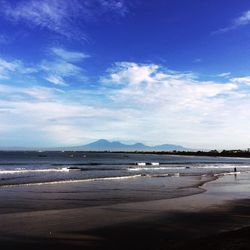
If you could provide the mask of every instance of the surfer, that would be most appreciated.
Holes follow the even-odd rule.
[[[235,166],[234,168],[234,172],[237,172],[237,168]]]

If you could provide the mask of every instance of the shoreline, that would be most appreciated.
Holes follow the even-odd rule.
[[[250,219],[243,219],[239,216],[247,216],[242,214],[237,204],[241,202],[243,207],[250,208],[249,196],[247,192],[239,197],[237,189],[235,185],[245,185],[249,186],[250,182],[244,183],[249,177],[250,173],[244,173],[238,177],[237,184],[234,183],[234,176],[224,176],[215,180],[205,184],[206,192],[189,196],[162,200],[127,203],[103,206],[60,210],[54,210],[30,212],[11,214],[1,214],[0,243],[7,249],[15,249],[15,245],[41,249],[47,247],[47,249],[78,249],[117,249],[119,244],[120,249],[126,249],[129,247],[135,249],[154,249],[153,246],[147,248],[153,242],[158,247],[169,246],[165,249],[181,249],[176,238],[181,237],[184,241],[195,240],[202,240],[206,237],[213,237],[209,235],[218,235],[222,230],[230,231],[245,227],[250,225]],[[136,248],[131,245],[136,241]],[[231,188],[229,194],[227,188]],[[161,238],[164,242],[158,242]],[[237,214],[238,218],[234,219]],[[193,237],[198,234],[198,237]]]
[[[110,150],[54,150],[44,149],[42,152],[45,154],[41,156],[37,156],[45,158],[47,157],[46,153],[50,154],[53,153],[58,153],[69,154],[71,155],[75,153],[78,154],[86,153],[87,154],[97,154],[101,153],[102,154],[128,154],[157,155],[167,155],[180,156],[184,156],[211,157],[234,158],[242,158],[249,159],[250,157],[250,151],[236,149],[238,150],[169,150],[155,151],[151,150],[147,151],[134,150],[130,151]],[[9,154],[18,153],[39,153],[39,150],[5,150],[1,149],[0,153],[11,153]]]
[[[204,184],[213,181],[219,177],[209,174],[208,175],[180,176],[181,177],[170,176],[158,178],[159,177],[141,176],[139,178],[113,179],[112,180],[103,178],[89,182],[89,180],[80,180],[51,182],[24,184],[4,185],[0,186],[0,198],[2,201],[0,208],[0,215],[5,214],[27,212],[58,210],[71,209],[78,209],[92,207],[100,207],[130,203],[151,202],[171,199],[191,196],[205,192]],[[136,191],[140,193],[129,193],[139,186],[149,186],[145,189]],[[150,186],[157,185],[156,192],[150,190]],[[96,191],[104,189],[106,195]],[[75,207],[69,204],[70,201],[75,202]],[[149,192],[147,196],[144,192]],[[41,194],[41,200],[38,198]],[[58,200],[56,203],[52,200]],[[118,190],[115,185],[119,186]],[[30,204],[27,203],[30,199]],[[20,206],[15,205],[20,204]]]

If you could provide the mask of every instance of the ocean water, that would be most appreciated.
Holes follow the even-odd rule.
[[[235,166],[240,171],[245,171],[250,170],[250,159],[213,157],[182,156],[147,154],[113,153],[72,152],[35,152],[24,151],[20,152],[0,152],[0,186],[7,185],[16,185],[37,183],[41,184],[51,182],[62,181],[60,182],[72,181],[104,179],[110,180],[115,179],[138,178],[147,176],[156,177],[161,177],[179,174],[183,176],[188,175],[195,175],[232,172]],[[148,163],[146,165],[139,163]]]
[[[220,175],[231,174],[236,166],[238,172],[250,171],[250,159],[236,158],[208,157],[163,155],[149,154],[115,153],[71,152],[24,152],[0,152],[0,213],[38,210],[49,209],[60,209],[111,204],[115,203],[143,201],[161,199],[166,199],[199,193],[205,191],[198,187],[208,181],[215,179]]]

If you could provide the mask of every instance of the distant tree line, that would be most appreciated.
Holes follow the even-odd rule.
[[[163,152],[159,152],[157,153],[162,154],[178,155],[182,155],[199,156],[204,156],[223,157],[250,157],[250,152],[245,150],[224,150],[220,151],[216,150],[211,150],[209,151],[175,151]]]

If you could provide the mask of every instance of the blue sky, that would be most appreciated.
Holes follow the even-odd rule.
[[[131,143],[139,141],[151,145],[166,143],[173,143],[195,148],[246,148],[250,146],[248,131],[250,121],[250,2],[245,0],[234,1],[162,0],[147,1],[137,0],[29,0],[7,1],[1,0],[0,51],[0,146],[48,146],[79,145],[103,138]]]

